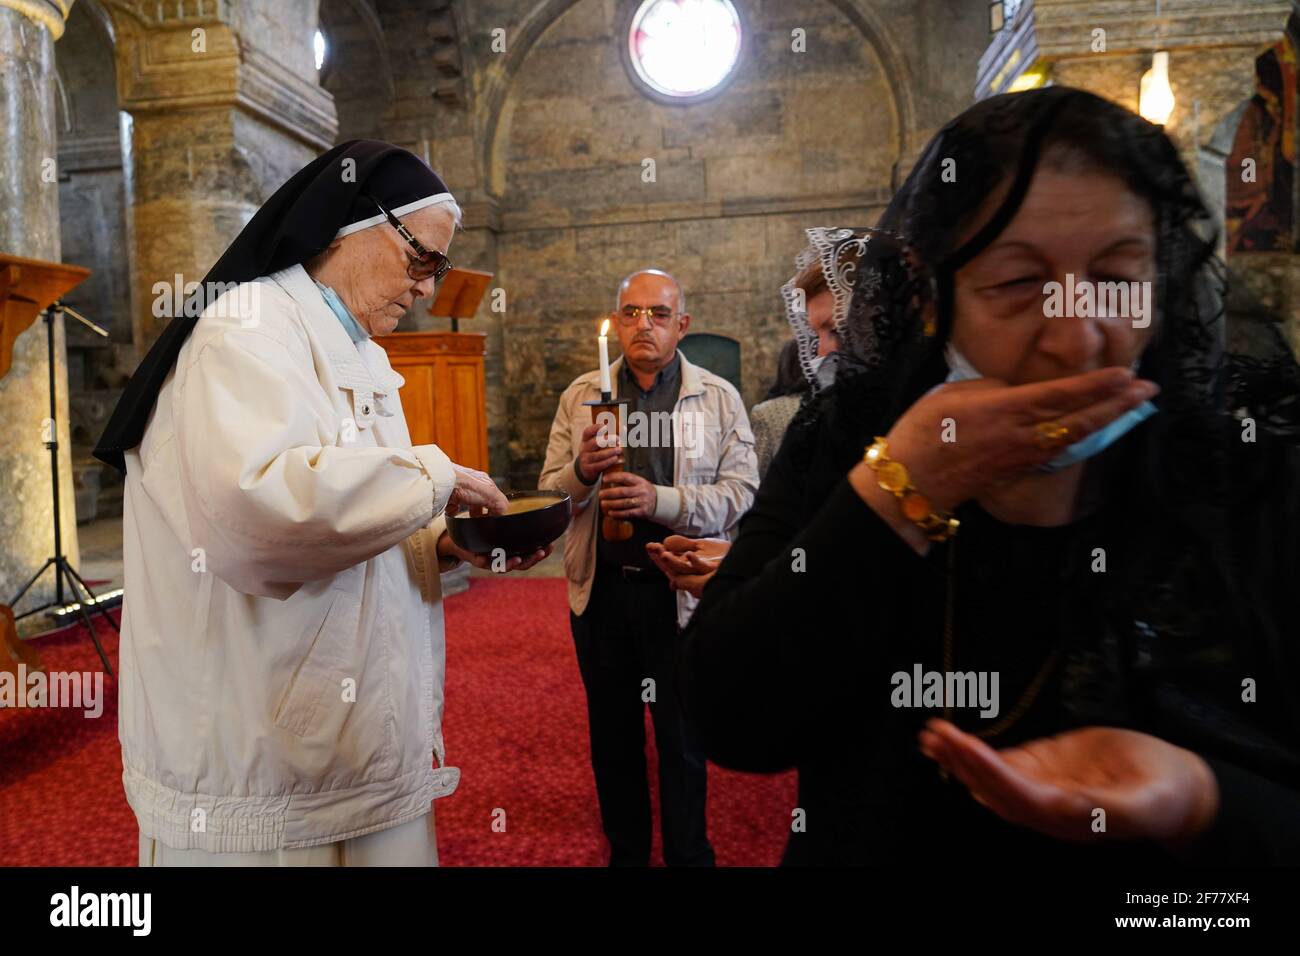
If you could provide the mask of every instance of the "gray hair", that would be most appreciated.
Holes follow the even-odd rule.
[[[615,304],[617,309],[619,301],[633,279],[641,275],[652,275],[665,278],[672,282],[677,291],[677,309],[680,314],[686,314],[686,301],[684,292],[680,283],[670,274],[665,271],[654,268],[638,270],[624,277],[618,287]]]
[[[447,199],[431,204],[433,208],[440,207],[446,208],[452,214],[455,227],[460,230],[463,226],[463,213],[462,209],[454,199]]]

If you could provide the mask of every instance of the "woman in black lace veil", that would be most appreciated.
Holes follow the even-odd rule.
[[[684,703],[710,758],[725,766],[765,772],[798,767],[805,826],[791,834],[786,862],[883,863],[904,854],[987,853],[1001,859],[1052,863],[1169,857],[1220,862],[1300,862],[1300,609],[1292,595],[1300,568],[1300,463],[1296,365],[1274,325],[1263,319],[1225,332],[1223,276],[1207,211],[1163,130],[1085,91],[1056,87],[989,99],[971,108],[938,133],[856,257],[855,288],[836,385],[802,408],[685,635],[681,663]],[[1086,282],[1149,281],[1153,300],[1146,312],[1048,319],[1045,280],[1060,280],[1069,262]],[[932,698],[933,674],[948,684]]]

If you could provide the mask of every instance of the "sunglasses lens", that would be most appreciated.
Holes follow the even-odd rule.
[[[426,260],[412,259],[408,271],[411,278],[421,281],[430,278],[441,279],[450,268],[450,263],[444,258],[434,256]]]

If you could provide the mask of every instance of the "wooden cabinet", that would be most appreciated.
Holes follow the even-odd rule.
[[[436,444],[456,463],[488,472],[489,468],[487,438],[484,360],[485,333],[461,332],[403,332],[373,339],[385,348],[392,366],[405,380],[400,397],[413,444]]]

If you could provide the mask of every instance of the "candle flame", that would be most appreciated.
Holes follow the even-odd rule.
[[[602,337],[608,336],[607,335],[610,323],[607,317],[602,323],[599,335]]]

